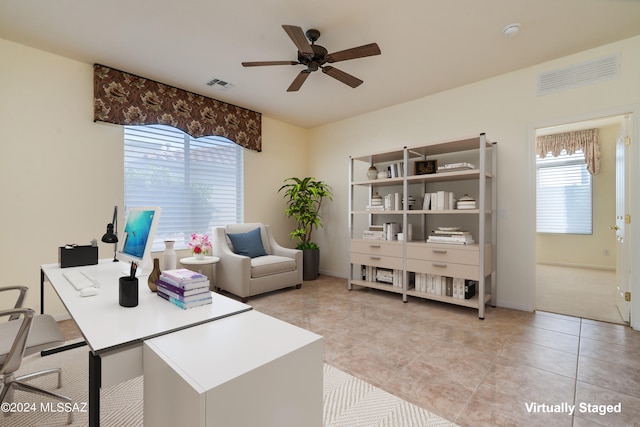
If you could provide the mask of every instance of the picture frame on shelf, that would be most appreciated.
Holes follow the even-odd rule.
[[[419,160],[415,161],[415,167],[414,171],[415,175],[432,174],[437,173],[438,165],[437,159],[435,160]]]

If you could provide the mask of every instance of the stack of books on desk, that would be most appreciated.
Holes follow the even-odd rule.
[[[213,303],[207,276],[201,274],[187,269],[163,270],[157,283],[157,295],[169,301],[182,309],[186,309]]]

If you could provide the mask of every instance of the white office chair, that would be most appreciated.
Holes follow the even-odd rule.
[[[8,316],[9,320],[0,324],[0,378],[2,390],[0,394],[0,402],[12,402],[15,389],[47,396],[71,403],[71,398],[32,385],[24,382],[35,378],[54,373],[58,375],[58,388],[62,387],[61,374],[61,368],[55,368],[25,375],[15,378],[15,372],[20,368],[23,357],[60,345],[64,342],[64,338],[55,320],[49,315],[35,315],[34,310],[22,307],[28,288],[23,286],[0,287],[0,292],[18,290],[20,294],[14,308],[0,311],[0,318]],[[69,410],[68,417],[68,424],[73,423],[73,414]],[[5,415],[11,414],[5,411]]]

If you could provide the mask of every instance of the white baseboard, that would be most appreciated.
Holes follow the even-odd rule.
[[[600,265],[590,265],[580,264],[568,263],[546,262],[537,262],[537,264],[564,267],[591,269],[610,271],[615,271],[617,267],[606,266]]]

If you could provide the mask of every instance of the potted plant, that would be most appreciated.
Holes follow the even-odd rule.
[[[296,248],[303,251],[303,280],[313,280],[318,277],[319,263],[319,248],[317,244],[311,241],[311,235],[314,228],[318,229],[323,226],[319,211],[324,197],[332,201],[332,190],[329,185],[312,177],[307,177],[302,179],[293,177],[285,179],[285,183],[277,192],[284,191],[284,197],[287,201],[287,207],[284,214],[289,218],[293,218],[296,222],[296,228],[290,234],[291,238],[299,240]]]

